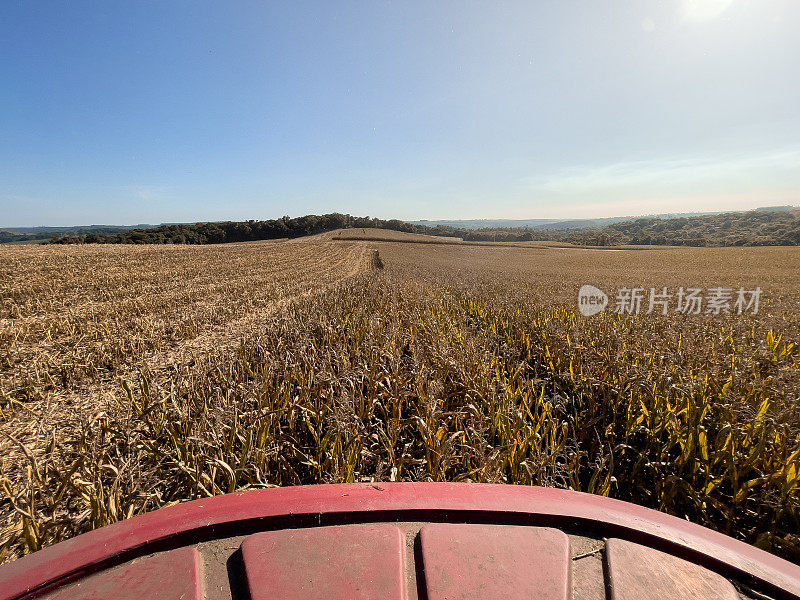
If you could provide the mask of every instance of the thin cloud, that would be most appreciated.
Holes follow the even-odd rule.
[[[621,162],[607,165],[577,167],[563,170],[547,176],[528,179],[529,188],[536,191],[570,195],[612,190],[631,190],[645,193],[650,189],[665,186],[672,187],[690,185],[700,190],[706,187],[730,184],[744,180],[750,182],[766,179],[773,180],[779,174],[791,183],[800,185],[800,149],[791,149],[778,152],[716,161],[700,158],[671,158],[656,160]]]
[[[687,21],[698,22],[709,21],[719,16],[731,5],[733,0],[682,0],[680,9],[682,18]]]
[[[674,213],[715,212],[744,211],[766,206],[787,205],[800,205],[800,190],[774,192],[757,192],[714,194],[700,194],[681,196],[656,196],[645,198],[615,199],[609,198],[592,203],[580,202],[559,202],[555,205],[550,204],[538,205],[508,216],[506,218],[533,218],[578,219],[627,216],[634,217],[648,215]]]

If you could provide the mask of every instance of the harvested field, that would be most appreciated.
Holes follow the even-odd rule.
[[[800,250],[792,248],[666,249],[616,252],[381,241],[317,240],[196,247],[74,246],[0,248],[2,328],[2,536],[1,558],[6,560],[93,528],[175,502],[248,488],[338,481],[447,480],[560,486],[625,499],[687,518],[800,561],[800,439],[798,338],[800,333]],[[757,315],[619,315],[608,312],[586,319],[577,312],[576,293],[584,283],[610,291],[619,287],[762,287],[764,296]]]
[[[409,233],[387,229],[373,228],[351,228],[347,229],[339,229],[301,239],[305,240],[330,241],[364,241],[446,245],[512,248],[543,248],[582,249],[594,252],[603,251],[621,251],[651,249],[650,246],[631,245],[609,246],[581,246],[565,241],[549,241],[543,240],[510,242],[481,240],[468,240],[458,237]]]
[[[58,249],[48,246],[0,250],[1,339],[4,352],[2,370],[7,375],[0,388],[0,402],[42,400],[50,393],[75,389],[84,383],[108,381],[120,365],[136,366],[144,359],[167,351],[176,352],[201,336],[210,345],[214,337],[235,337],[248,318],[298,295],[312,293],[340,279],[354,275],[367,267],[366,248],[301,243],[290,247],[277,241],[236,245],[195,247],[181,246],[89,246]]]
[[[346,241],[358,240],[361,241],[392,241],[400,243],[448,244],[457,244],[463,241],[460,237],[447,237],[401,232],[387,229],[369,228],[352,228],[350,229],[340,229],[318,235],[313,237],[323,240]]]

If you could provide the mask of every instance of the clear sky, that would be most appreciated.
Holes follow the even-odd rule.
[[[800,204],[800,0],[562,0],[517,2],[325,2],[31,1],[0,1],[0,225],[11,226],[258,219],[337,211],[388,218],[565,218],[747,208],[778,204]]]

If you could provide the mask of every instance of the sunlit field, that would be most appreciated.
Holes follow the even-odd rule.
[[[475,245],[414,239],[384,241],[368,230],[301,240],[202,246],[0,246],[0,384],[1,558],[7,560],[94,528],[181,501],[250,488],[332,482],[449,480],[556,486],[620,498],[684,517],[800,562],[800,358],[796,342],[800,333],[800,248],[760,248],[596,250],[506,245]],[[610,291],[620,288],[738,287],[763,289],[758,314],[649,314],[580,316],[576,292],[585,283]]]

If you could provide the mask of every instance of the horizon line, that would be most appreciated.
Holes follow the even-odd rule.
[[[748,209],[701,211],[684,211],[604,216],[605,217],[564,217],[554,218],[532,217],[518,218],[496,217],[463,218],[421,219],[384,218],[367,215],[360,217],[349,213],[337,213],[359,218],[377,218],[384,221],[397,220],[410,224],[428,222],[432,223],[451,222],[505,221],[513,222],[526,221],[545,221],[549,223],[556,223],[572,221],[592,221],[612,219],[631,219],[680,215],[700,216],[733,213],[743,213],[761,211],[768,209],[800,209],[800,205],[785,204],[760,206]],[[278,217],[255,219],[192,220],[182,221],[169,221],[158,223],[148,223],[142,222],[133,224],[103,223],[64,225],[18,225],[12,226],[0,225],[0,230],[44,228],[108,227],[124,227],[135,228],[139,226],[157,227],[172,225],[191,225],[199,223],[213,223],[259,221],[276,220],[283,217]],[[334,211],[327,213],[308,213],[288,218],[298,218],[311,215],[321,216],[327,214],[338,214]]]

